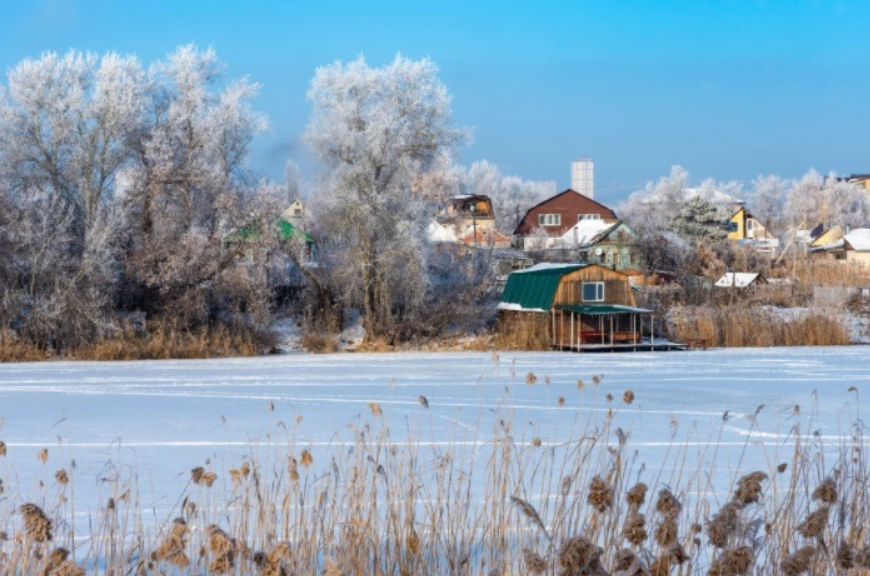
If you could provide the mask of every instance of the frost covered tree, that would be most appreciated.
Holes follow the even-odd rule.
[[[685,240],[693,244],[700,242],[716,242],[727,238],[726,222],[717,209],[699,195],[685,203],[672,221],[672,230]]]
[[[259,87],[245,79],[227,82],[223,77],[223,66],[212,49],[202,50],[187,44],[149,69],[147,103],[140,128],[131,140],[136,160],[123,175],[125,186],[123,200],[130,230],[127,274],[134,284],[132,294],[140,306],[179,323],[184,327],[205,326],[217,321],[233,323],[244,321],[245,312],[260,328],[267,320],[265,301],[269,295],[265,271],[258,258],[239,263],[238,252],[229,250],[225,240],[238,230],[265,222],[275,215],[262,213],[261,206],[276,209],[267,197],[276,195],[273,187],[260,187],[245,165],[252,139],[267,128],[266,118],[253,110],[250,103]],[[256,236],[258,244],[266,241],[264,223]],[[240,242],[252,242],[250,234]]]
[[[846,227],[861,227],[870,224],[870,202],[865,191],[859,187],[844,181],[838,181],[834,173],[825,178],[815,170],[811,170],[797,181],[788,193],[785,206],[785,213],[791,227],[810,229],[821,223],[827,227],[838,225]]]
[[[132,152],[126,138],[139,127],[144,106],[145,74],[136,58],[109,53],[101,57],[72,51],[62,56],[49,52],[34,60],[27,59],[11,69],[8,75],[8,84],[0,93],[0,160],[4,179],[13,192],[27,196],[44,195],[51,199],[55,210],[71,216],[72,233],[82,241],[98,220],[102,202],[113,193],[114,178],[120,168],[131,159]]]
[[[641,235],[654,236],[662,231],[668,230],[672,218],[680,209],[686,200],[688,186],[690,176],[687,170],[676,165],[671,168],[669,175],[661,177],[656,183],[648,182],[644,190],[633,193],[628,199],[619,206],[618,212],[634,231]]]
[[[347,303],[361,303],[368,338],[395,335],[401,320],[420,316],[428,288],[426,226],[434,211],[424,183],[427,177],[446,166],[443,160],[466,135],[454,125],[450,107],[451,97],[438,76],[438,68],[428,59],[415,61],[399,56],[384,67],[370,67],[362,57],[350,63],[337,63],[317,69],[307,94],[313,108],[305,139],[325,169],[323,182],[318,186],[315,207],[334,257],[336,275]]]
[[[0,91],[0,191],[2,210],[0,241],[5,253],[0,260],[0,323],[42,346],[61,350],[119,330],[117,311],[144,310],[157,318],[170,319],[180,331],[213,323],[267,325],[269,289],[263,258],[243,259],[226,238],[249,223],[263,221],[274,210],[269,187],[260,184],[244,166],[251,139],[266,127],[265,119],[251,109],[250,102],[258,87],[246,81],[223,82],[221,65],[213,51],[186,45],[145,71],[134,56],[49,53],[13,67]],[[260,235],[258,254],[278,244]]]
[[[777,175],[770,174],[756,177],[753,182],[749,197],[749,203],[753,215],[761,221],[763,226],[775,235],[783,233],[783,214],[790,183]]]
[[[462,170],[460,176],[462,193],[486,195],[491,198],[496,219],[496,227],[504,234],[511,235],[515,230],[519,220],[529,208],[551,196],[554,192],[553,183],[525,180],[516,176],[505,176],[498,167],[488,161],[484,160],[472,164],[467,170]]]

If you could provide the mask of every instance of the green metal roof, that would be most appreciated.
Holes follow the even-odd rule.
[[[562,276],[589,266],[589,264],[571,265],[546,267],[515,272],[509,275],[501,300],[502,304],[515,305],[526,310],[549,310],[552,306],[556,291]]]
[[[260,225],[255,223],[241,228],[239,230],[228,235],[225,240],[230,243],[245,242],[257,243],[263,241],[263,233]],[[313,237],[309,234],[283,219],[279,219],[278,223],[279,231],[279,236],[281,240],[301,239],[310,244],[314,242]]]
[[[281,240],[287,240],[299,238],[308,243],[313,243],[314,241],[313,237],[309,234],[290,223],[282,219],[279,221],[279,225],[281,232]]]
[[[557,309],[569,311],[585,315],[608,315],[632,313],[643,314],[651,313],[651,311],[646,309],[622,305],[608,304],[581,304],[579,305],[556,305]]]

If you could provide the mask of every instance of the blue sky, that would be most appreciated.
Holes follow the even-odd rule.
[[[407,1],[242,1],[0,0],[0,65],[6,70],[22,59],[50,50],[135,53],[147,64],[190,42],[215,48],[232,77],[247,75],[264,86],[255,106],[270,116],[273,131],[258,142],[252,160],[254,168],[279,179],[289,157],[307,166],[306,154],[299,140],[310,113],[304,93],[316,67],[363,54],[371,64],[385,64],[399,52],[413,58],[430,57],[441,67],[442,77],[453,95],[456,121],[474,129],[474,142],[461,150],[464,163],[487,158],[509,173],[532,179],[555,180],[560,189],[569,186],[569,164],[573,158],[592,157],[596,164],[596,198],[613,203],[680,163],[696,178],[749,180],[764,172],[796,177],[812,167],[823,172],[870,172],[870,2],[786,1],[618,0],[548,2],[451,0]]]

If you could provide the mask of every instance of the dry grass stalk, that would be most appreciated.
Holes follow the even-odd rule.
[[[648,536],[645,526],[645,519],[644,515],[634,510],[632,510],[627,516],[622,529],[622,536],[635,547],[640,547],[647,540]]]
[[[583,536],[576,536],[563,543],[558,554],[559,562],[564,576],[599,576],[606,574],[600,560],[604,550]]]
[[[69,555],[69,551],[59,546],[50,553],[44,572],[44,576],[84,576],[85,570],[67,559]]]
[[[211,555],[211,560],[208,566],[209,572],[220,574],[231,573],[234,569],[236,543],[221,528],[216,525],[209,525],[206,530],[208,537],[208,548]]]
[[[592,479],[587,497],[587,501],[594,509],[600,513],[604,513],[613,505],[614,499],[614,489],[604,481],[600,476],[596,475]]]
[[[782,573],[786,576],[796,576],[808,572],[812,561],[817,551],[815,547],[811,545],[807,545],[792,553],[786,556],[781,565]]]
[[[710,520],[707,527],[707,533],[711,544],[718,548],[724,548],[728,547],[730,538],[739,532],[740,524],[740,514],[741,506],[739,502],[732,501],[723,506]]]
[[[815,501],[820,501],[825,504],[830,505],[837,503],[838,495],[836,484],[832,478],[827,478],[812,492],[812,499]]]
[[[742,576],[750,573],[754,563],[754,555],[751,547],[747,546],[725,549],[712,564],[708,572],[708,576]]]
[[[534,507],[528,502],[522,498],[511,496],[510,499],[513,504],[519,509],[524,516],[533,521],[549,540],[550,538],[549,534],[543,521]]]
[[[285,542],[280,542],[273,546],[269,553],[258,552],[253,555],[253,561],[258,569],[259,576],[290,576],[290,572],[286,565],[291,561],[291,549],[289,543]]]
[[[372,416],[377,417],[383,416],[382,415],[382,409],[380,405],[375,402],[371,402],[370,401],[369,406]]]
[[[19,511],[23,519],[25,532],[28,537],[37,542],[46,542],[52,540],[52,521],[48,518],[40,507],[31,503],[26,503],[20,506]]]
[[[626,494],[626,500],[628,504],[636,509],[644,504],[648,489],[647,485],[641,482],[633,486]]]
[[[745,506],[746,505],[757,503],[760,499],[762,494],[762,483],[768,479],[768,475],[760,471],[756,471],[739,478],[734,497],[736,501]]]
[[[665,516],[657,527],[654,536],[657,543],[663,548],[669,548],[678,543],[678,528],[679,530],[677,516]]]
[[[69,483],[69,478],[68,474],[65,469],[60,469],[56,471],[55,476],[56,481],[61,485],[65,485]]]
[[[163,540],[161,544],[154,554],[154,559],[158,561],[164,561],[176,567],[183,568],[189,566],[190,562],[189,558],[186,552],[188,528],[186,521],[182,518],[175,518],[172,523],[169,532]]]
[[[42,464],[46,464],[48,459],[49,455],[48,449],[44,448],[37,453],[37,458]]]
[[[0,441],[0,457],[8,455],[7,454],[7,446],[5,442],[4,441]]]
[[[635,395],[633,391],[631,390],[626,390],[623,394],[623,402],[627,405],[631,405],[635,399]]]
[[[308,449],[303,449],[300,455],[300,464],[304,467],[310,467],[313,463],[313,457]]]
[[[344,572],[340,568],[336,562],[330,557],[325,557],[325,568],[322,576],[344,576]]]
[[[534,576],[538,576],[545,573],[548,570],[549,566],[548,562],[542,557],[534,551],[527,548],[524,548],[522,552],[524,564],[527,572],[528,573]]]
[[[842,542],[838,547],[836,554],[837,565],[844,570],[850,570],[856,566],[856,552],[854,546],[847,542]]]
[[[809,538],[821,538],[824,534],[825,529],[827,526],[830,510],[829,506],[823,506],[808,515],[806,519],[797,526],[797,531],[802,535]]]
[[[661,489],[658,495],[656,503],[656,510],[662,515],[666,517],[674,517],[678,516],[682,508],[680,503],[669,489]]]

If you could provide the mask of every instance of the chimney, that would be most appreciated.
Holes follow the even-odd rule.
[[[590,159],[581,159],[572,162],[571,167],[571,188],[575,191],[591,199],[594,197],[594,172],[593,161]]]

